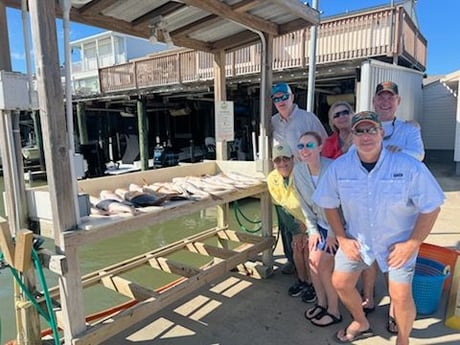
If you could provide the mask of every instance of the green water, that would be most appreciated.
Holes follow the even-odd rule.
[[[212,227],[216,225],[215,209],[213,208],[157,225],[116,237],[107,239],[81,248],[79,252],[81,273],[86,274],[123,260],[152,250]],[[13,304],[13,279],[9,269],[0,270],[0,292],[1,344],[8,340],[15,338],[16,334]],[[84,289],[85,314],[90,314],[120,303],[128,299],[100,286]],[[152,269],[143,267],[122,275],[124,278],[135,281],[149,288],[157,288],[174,279],[179,278],[163,273],[159,273],[152,276]],[[245,214],[252,220],[260,217],[257,200],[246,200],[240,203]],[[179,252],[173,258],[183,262],[192,263],[197,266],[204,263],[203,258],[189,253]],[[48,287],[57,285],[57,276],[45,270]],[[238,229],[233,212],[229,222],[231,229]],[[43,246],[53,250],[53,244],[51,240],[47,240]],[[0,198],[0,211],[3,215],[3,198]],[[0,178],[0,190],[3,191],[3,178]],[[249,223],[248,228],[252,227]]]

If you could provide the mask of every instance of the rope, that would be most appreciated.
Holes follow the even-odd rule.
[[[247,217],[242,211],[237,201],[234,201],[232,205],[234,212],[235,217],[240,229],[249,233],[255,233],[261,230],[262,228],[262,220],[252,220]],[[242,222],[240,218],[240,216],[247,222],[252,223],[250,224],[259,225],[255,228],[253,229],[248,229]]]
[[[52,330],[53,334],[54,340],[55,345],[59,345],[60,343],[57,323],[50,295],[49,294],[47,284],[40,261],[38,255],[32,247],[32,258],[33,262],[38,274],[39,281],[44,293],[47,310],[45,311],[37,302],[34,295],[30,291],[25,285],[20,276],[17,270],[11,266],[9,266],[11,272],[16,281],[23,292],[38,312],[47,322]],[[2,261],[4,256],[2,252],[0,252],[0,261]]]

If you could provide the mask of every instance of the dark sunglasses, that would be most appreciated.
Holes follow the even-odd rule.
[[[298,143],[297,145],[297,149],[300,150],[305,149],[303,148],[309,149],[313,149],[317,147],[318,146],[316,142],[310,142],[306,143]]]
[[[374,135],[376,135],[381,127],[369,127],[371,128],[355,129],[352,132],[352,133],[357,136],[361,136],[365,134]]]
[[[287,101],[289,99],[290,95],[291,94],[284,94],[284,95],[277,97],[273,97],[273,101],[274,103],[278,103],[282,101]]]
[[[350,115],[350,111],[348,110],[344,110],[334,113],[333,118],[338,118],[342,116],[346,116]]]
[[[288,162],[291,158],[292,157],[280,156],[278,157],[277,157],[272,161],[276,164],[278,164],[282,162]]]

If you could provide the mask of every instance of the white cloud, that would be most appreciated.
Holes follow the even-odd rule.
[[[25,53],[15,52],[11,52],[11,58],[15,60],[25,60]]]

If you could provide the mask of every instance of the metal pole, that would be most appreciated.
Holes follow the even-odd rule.
[[[315,81],[316,59],[317,33],[317,27],[319,26],[315,25],[310,27],[310,43],[309,66],[308,88],[307,95],[307,111],[313,112],[314,108],[315,90]],[[312,7],[314,10],[318,10],[318,6],[319,0],[312,0]]]

